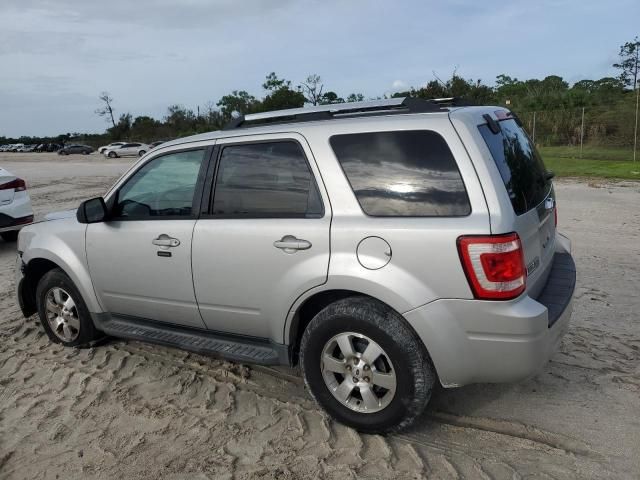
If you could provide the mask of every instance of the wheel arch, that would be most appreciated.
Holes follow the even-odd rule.
[[[298,365],[299,350],[301,339],[306,328],[316,314],[329,305],[339,300],[351,297],[365,297],[382,305],[386,308],[398,314],[405,322],[416,337],[423,345],[428,356],[430,357],[427,347],[416,330],[404,317],[400,309],[374,295],[359,290],[332,288],[308,293],[306,297],[299,299],[291,309],[288,319],[285,326],[285,341],[289,346],[291,365]]]

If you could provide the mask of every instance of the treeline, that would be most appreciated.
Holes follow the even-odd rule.
[[[421,98],[462,97],[473,103],[506,106],[519,114],[531,132],[535,121],[538,134],[536,144],[572,144],[583,134],[585,142],[598,143],[614,142],[620,145],[633,144],[632,131],[636,100],[635,89],[638,84],[640,42],[637,38],[620,47],[620,62],[613,65],[621,73],[616,77],[607,77],[595,80],[581,80],[571,85],[560,76],[553,75],[540,79],[522,80],[503,74],[497,76],[494,87],[477,80],[464,78],[454,71],[449,79],[443,80],[434,75],[434,79],[424,85],[385,95],[395,97],[411,96]],[[96,146],[112,140],[134,140],[146,142],[175,138],[220,129],[236,115],[315,105],[361,101],[366,99],[361,93],[352,93],[342,96],[327,87],[318,74],[310,75],[296,86],[272,72],[266,76],[261,97],[237,89],[213,102],[209,102],[195,110],[179,105],[170,105],[161,121],[146,115],[134,117],[129,113],[115,114],[112,99],[106,91],[99,96],[102,106],[95,112],[104,117],[111,124],[104,134],[84,134],[70,133],[48,138],[22,137],[18,139],[0,138],[0,144],[8,143],[77,142]],[[576,115],[584,107],[588,113],[589,130],[584,132],[576,130]],[[539,112],[534,121],[532,112]]]

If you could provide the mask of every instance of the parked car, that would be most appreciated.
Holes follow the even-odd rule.
[[[13,145],[7,144],[0,146],[0,152],[4,152],[9,151],[12,146]]]
[[[436,381],[448,388],[480,382],[512,382],[535,374],[552,355],[569,325],[576,274],[568,239],[557,232],[556,199],[551,176],[516,117],[503,107],[462,107],[450,102],[394,99],[261,113],[238,118],[226,130],[173,141],[142,159],[107,192],[106,196],[84,201],[77,210],[23,229],[18,241],[17,296],[25,316],[37,313],[51,341],[71,347],[88,345],[105,335],[159,343],[242,362],[300,366],[311,395],[337,420],[365,432],[389,432],[407,427],[424,411]]]
[[[149,144],[148,143],[149,149],[157,148],[156,147],[164,143],[166,142],[164,141],[155,141]]]
[[[36,145],[22,145],[21,147],[17,148],[17,152],[23,153],[27,152],[31,152],[35,150]]]
[[[99,153],[103,154],[105,150],[109,149],[110,148],[114,148],[119,147],[123,145],[128,142],[113,142],[108,145],[99,147],[98,150]]]
[[[16,143],[18,144],[13,144],[8,151],[15,153],[21,151],[25,146],[25,144],[21,143]]]
[[[56,152],[60,155],[79,154],[90,154],[95,150],[91,147],[86,145],[71,144],[73,145],[68,145],[62,148]]]
[[[112,158],[128,156],[142,156],[151,149],[148,145],[140,143],[127,143],[122,145],[107,149],[103,151],[103,154],[108,157]]]
[[[5,241],[15,241],[19,230],[24,226],[33,222],[33,212],[29,195],[27,191],[25,180],[17,177],[8,171],[0,167],[0,237]]]

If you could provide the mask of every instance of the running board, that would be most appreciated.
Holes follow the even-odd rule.
[[[94,314],[93,319],[97,328],[107,334],[116,337],[158,344],[182,349],[201,354],[215,356],[242,363],[251,363],[265,365],[290,365],[288,346],[254,339],[248,339],[237,336],[230,336],[208,331],[166,324],[128,317],[113,316],[108,314]]]

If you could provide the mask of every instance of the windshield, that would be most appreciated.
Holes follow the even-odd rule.
[[[528,136],[513,117],[499,122],[501,132],[494,134],[490,129],[488,125],[484,124],[478,127],[492,155],[511,200],[515,213],[520,215],[532,209],[545,199],[551,187],[551,181],[540,156]]]

